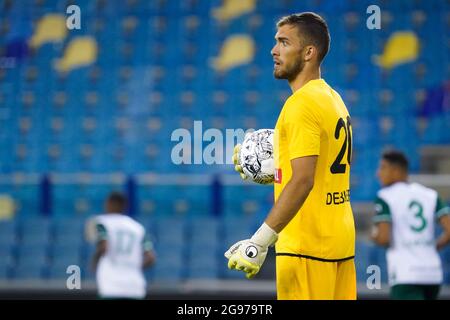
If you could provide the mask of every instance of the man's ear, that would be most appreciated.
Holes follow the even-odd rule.
[[[315,47],[313,46],[307,46],[304,50],[304,60],[306,61],[310,61],[317,53],[317,51]]]

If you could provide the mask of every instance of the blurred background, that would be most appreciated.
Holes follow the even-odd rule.
[[[203,129],[273,128],[284,101],[291,94],[287,82],[273,79],[271,49],[274,44],[275,23],[281,16],[296,12],[313,11],[326,18],[331,34],[331,49],[322,68],[322,77],[342,95],[352,117],[354,145],[351,179],[351,194],[358,234],[356,258],[360,298],[383,298],[388,291],[384,250],[368,242],[373,199],[378,188],[375,173],[380,153],[385,147],[394,146],[406,152],[411,162],[412,179],[438,190],[447,204],[450,199],[450,2],[445,0],[339,1],[303,0],[210,0],[90,0],[68,1],[34,0],[0,0],[0,297],[95,297],[94,275],[88,267],[93,248],[83,240],[83,224],[88,217],[103,212],[103,202],[110,191],[123,190],[131,200],[129,214],[142,223],[154,239],[158,263],[146,273],[151,298],[211,297],[248,297],[271,298],[275,296],[273,252],[255,281],[246,281],[241,273],[228,271],[223,253],[231,244],[252,234],[272,205],[272,187],[242,182],[230,165],[175,165],[171,160],[172,149],[178,143],[170,140],[174,129],[184,128],[193,133],[194,121],[202,121]],[[83,283],[82,290],[66,290],[67,265],[80,265]],[[382,290],[368,290],[366,267],[373,264],[380,265],[382,272]],[[366,13],[368,5],[377,4],[381,10],[381,29],[369,29],[365,23],[372,13]],[[442,254],[447,292],[450,282],[450,252],[448,248]],[[73,11],[65,12],[73,3],[79,7],[79,29]],[[205,148],[209,143],[196,136],[196,145]]]

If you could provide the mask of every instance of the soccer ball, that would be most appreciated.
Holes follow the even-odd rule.
[[[242,168],[244,174],[255,182],[261,184],[271,184],[274,180],[274,171],[273,146],[273,142],[274,130],[270,129],[261,129],[246,135],[240,149],[239,158],[239,162]]]

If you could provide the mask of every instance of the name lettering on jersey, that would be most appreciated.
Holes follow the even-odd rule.
[[[350,190],[343,190],[345,191],[337,192],[332,192],[327,193],[326,201],[326,205],[339,205],[350,201]]]
[[[280,168],[276,168],[275,170],[274,177],[274,182],[277,183],[281,184],[282,180],[282,170]]]
[[[402,241],[402,246],[407,247],[413,247],[422,246],[429,247],[429,246],[433,247],[435,244],[435,243],[434,239],[417,239],[419,240],[409,241]]]

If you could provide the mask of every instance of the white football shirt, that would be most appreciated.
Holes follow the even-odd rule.
[[[390,246],[387,250],[387,260],[389,280],[389,285],[402,284],[440,284],[443,280],[441,261],[435,246],[434,231],[435,220],[444,214],[450,213],[448,209],[443,206],[436,191],[415,183],[398,182],[382,189],[378,192],[375,207],[376,214],[374,218],[375,223],[384,221],[392,223],[391,241]]]
[[[107,240],[107,251],[100,259],[97,268],[96,277],[99,295],[103,297],[138,298],[144,298],[146,293],[146,283],[143,271],[143,254],[144,250],[149,249],[146,243],[145,230],[143,226],[131,218],[121,214],[114,214],[110,213],[101,215],[96,217],[97,228],[98,232],[98,240]]]

